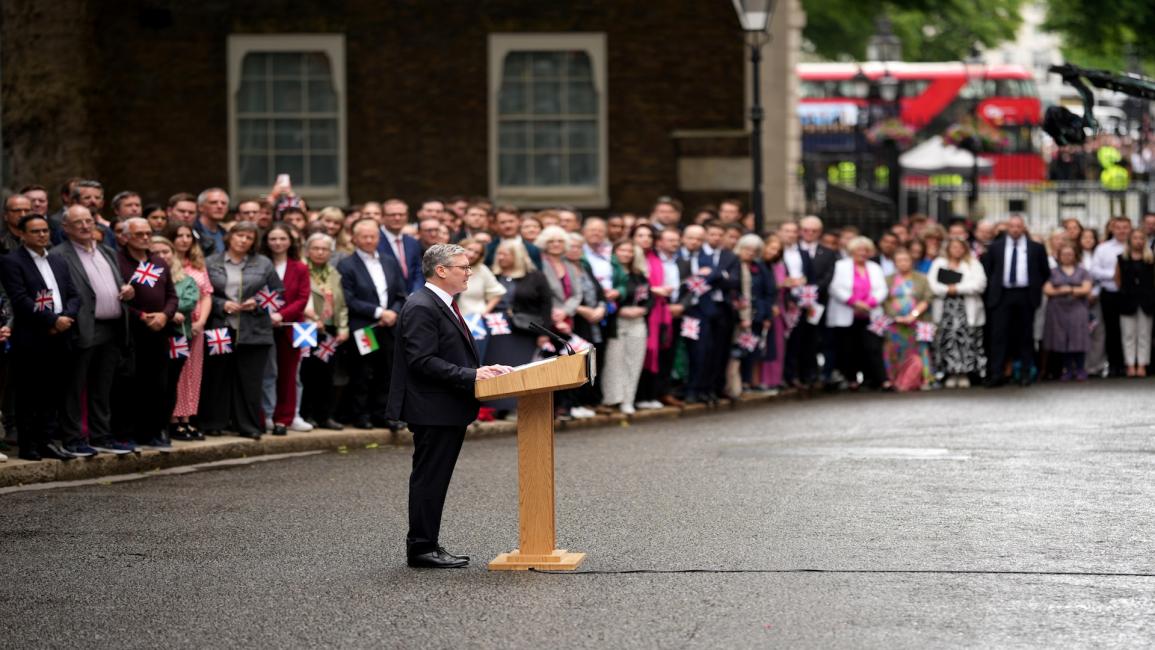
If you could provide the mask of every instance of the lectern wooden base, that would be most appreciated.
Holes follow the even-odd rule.
[[[489,563],[488,568],[492,570],[526,570],[530,569],[551,570],[576,570],[587,555],[583,553],[572,553],[565,550],[554,550],[551,554],[541,555],[522,555],[516,548],[513,552],[501,554]]]

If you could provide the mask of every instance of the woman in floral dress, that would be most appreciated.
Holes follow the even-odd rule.
[[[894,255],[895,273],[887,279],[888,297],[884,305],[885,314],[890,321],[884,340],[884,361],[888,379],[895,388],[900,391],[923,389],[930,386],[934,379],[929,356],[929,344],[932,339],[929,306],[931,293],[925,276],[913,269],[913,259],[908,251],[899,248]]]

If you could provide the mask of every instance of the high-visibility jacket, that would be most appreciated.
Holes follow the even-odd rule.
[[[1120,165],[1112,165],[1102,170],[1100,177],[1101,186],[1108,191],[1124,191],[1129,187],[1130,176],[1128,170],[1124,167]]]

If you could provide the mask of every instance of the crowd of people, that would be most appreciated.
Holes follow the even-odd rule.
[[[1123,216],[1111,220],[1104,236],[1070,218],[1052,233],[1027,233],[1023,219],[938,224],[916,214],[871,240],[852,227],[829,229],[815,216],[785,222],[761,237],[736,199],[686,215],[679,200],[661,196],[648,213],[587,216],[568,208],[525,211],[479,198],[430,199],[412,211],[401,199],[313,210],[286,185],[275,186],[267,198],[233,202],[222,188],[172,195],[164,205],[145,205],[135,191],[118,192],[105,212],[104,189],[98,181],[75,178],[62,185],[56,212],[45,187],[28,186],[5,198],[5,226],[0,237],[0,328],[4,423],[24,459],[89,457],[100,453],[123,454],[229,433],[251,438],[313,429],[404,427],[386,416],[398,313],[409,295],[423,287],[422,253],[436,243],[457,243],[468,252],[470,282],[456,303],[486,364],[516,366],[560,352],[536,327],[549,328],[576,349],[595,348],[600,368],[595,383],[556,396],[559,419],[739,398],[742,393],[784,390],[919,390],[1109,376],[1146,376],[1150,356],[1155,295],[1155,213],[1144,217],[1139,228]],[[487,402],[480,419],[516,418],[515,401]]]

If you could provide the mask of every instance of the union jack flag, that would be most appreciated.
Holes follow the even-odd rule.
[[[636,305],[643,305],[648,301],[650,294],[650,290],[648,285],[641,285],[636,288],[635,293],[635,299],[634,301]]]
[[[805,285],[800,288],[798,299],[799,297],[799,304],[804,307],[811,307],[818,303],[819,291],[817,285]]]
[[[568,342],[575,352],[580,352],[593,346],[587,341],[575,334],[571,336]]]
[[[332,357],[335,353],[338,346],[336,338],[331,336],[326,336],[313,352],[313,356],[319,359],[323,362],[329,362]]]
[[[783,314],[783,318],[786,328],[787,333],[793,330],[797,325],[801,317],[801,309],[796,305],[792,304],[787,306]]]
[[[916,322],[916,339],[921,342],[933,342],[935,338],[936,328],[934,324],[929,322]]]
[[[868,327],[869,331],[880,337],[884,336],[893,324],[892,320],[885,316],[880,315],[873,319]]]
[[[258,307],[272,313],[276,311],[285,304],[281,297],[279,292],[272,290],[267,286],[257,291],[254,297]]]
[[[758,348],[761,342],[760,338],[752,333],[753,332],[748,330],[741,333],[737,339],[737,343],[740,348],[747,352],[752,352]]]
[[[38,292],[34,300],[34,311],[39,312],[53,309],[53,293],[51,289],[45,289]]]
[[[227,328],[207,329],[205,335],[208,348],[208,353],[213,356],[227,354],[232,352],[232,340]]]
[[[687,281],[687,288],[696,296],[700,297],[709,292],[711,287],[703,277],[694,277]]]
[[[680,335],[684,338],[692,340],[699,340],[701,324],[699,319],[691,317],[684,317],[682,320]]]
[[[495,312],[493,313],[485,314],[484,318],[489,330],[490,336],[506,335],[511,334],[511,329],[504,313]]]
[[[163,272],[163,268],[148,261],[142,261],[138,266],[131,277],[130,282],[150,287],[154,287],[156,283],[160,278]]]
[[[190,349],[187,338],[183,336],[177,336],[175,337],[170,337],[169,358],[174,360],[180,358],[188,358]]]

